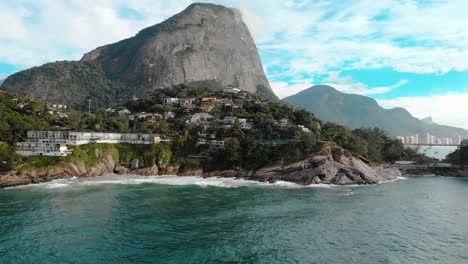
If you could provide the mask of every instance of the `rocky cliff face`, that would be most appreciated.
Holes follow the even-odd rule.
[[[100,47],[84,55],[81,61],[48,64],[17,73],[7,78],[1,89],[14,92],[25,92],[31,95],[52,103],[62,103],[82,107],[90,97],[104,106],[132,95],[140,96],[153,90],[181,83],[198,83],[217,89],[231,85],[252,93],[258,94],[266,98],[276,99],[264,74],[259,55],[252,37],[237,10],[211,4],[192,4],[184,11],[159,24],[142,30],[134,37],[112,44]]]
[[[309,159],[286,166],[282,168],[278,166],[266,167],[256,172],[251,178],[258,180],[275,181],[279,180],[293,182],[304,185],[317,184],[321,183],[342,185],[353,184],[375,184],[381,182],[395,179],[402,174],[395,168],[380,168],[374,169],[370,167],[362,161],[352,156],[350,152],[341,148],[336,148],[332,149],[328,147],[323,150],[317,155]]]
[[[101,161],[92,167],[87,167],[83,162],[73,163],[61,163],[51,168],[38,169],[21,172],[22,173],[11,172],[0,177],[0,188],[34,183],[47,182],[56,179],[74,177],[72,176],[89,177],[100,176],[112,173],[116,163],[111,154],[106,154]]]

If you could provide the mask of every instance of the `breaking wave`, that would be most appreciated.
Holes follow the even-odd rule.
[[[48,182],[11,187],[9,189],[22,189],[29,188],[52,189],[71,188],[91,186],[110,185],[129,185],[152,184],[179,186],[189,185],[203,187],[237,188],[242,187],[267,187],[290,188],[338,188],[361,187],[363,185],[338,185],[326,184],[300,185],[295,183],[284,181],[277,181],[272,183],[228,177],[211,177],[205,178],[197,176],[147,176],[127,175],[123,176],[117,175],[110,175],[106,176],[84,178],[76,177],[63,179],[59,179]],[[404,177],[398,177],[395,179],[381,182],[380,184],[408,179]]]
[[[129,185],[150,184],[171,185],[176,186],[191,185],[203,187],[216,187],[227,188],[250,187],[270,187],[293,188],[314,188],[332,188],[332,185],[324,184],[319,184],[307,186],[303,186],[295,183],[283,181],[278,181],[274,183],[262,182],[251,180],[221,177],[211,177],[205,178],[197,176],[147,176],[127,175],[123,176],[115,175],[104,176],[87,178],[82,178],[76,177],[64,179],[59,179],[48,182],[12,187],[10,187],[15,189],[32,188],[54,189],[63,188],[68,188],[88,186],[111,185]]]

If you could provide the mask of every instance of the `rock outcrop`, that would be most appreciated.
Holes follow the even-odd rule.
[[[317,184],[321,183],[342,185],[353,184],[375,184],[380,182],[394,179],[401,175],[397,169],[389,168],[380,168],[374,169],[370,167],[361,160],[356,158],[348,151],[341,148],[336,148],[332,149],[327,147],[317,155],[309,159],[282,167],[278,166],[273,166],[260,169],[249,178],[253,179],[273,182],[279,180],[293,182],[304,185]]]
[[[114,173],[120,175],[130,174],[146,176],[169,175],[213,177],[231,177],[244,178],[253,180],[274,182],[279,180],[292,182],[303,185],[317,184],[321,183],[341,185],[354,184],[374,184],[395,179],[402,175],[397,168],[384,166],[373,169],[361,160],[353,157],[349,151],[339,148],[332,149],[328,147],[323,150],[317,155],[309,159],[285,166],[272,166],[263,168],[255,172],[234,170],[206,171],[199,169],[187,169],[177,166],[157,167],[159,166],[143,167],[139,166],[140,162],[136,160],[127,163],[135,168],[128,168],[118,165],[110,154],[104,153],[101,161],[94,166],[88,168],[83,162],[71,163],[60,163],[52,168],[31,170],[19,173],[12,172],[0,177],[0,188],[5,187],[50,181],[54,179],[73,177],[95,177]]]
[[[212,4],[192,4],[184,11],[159,24],[143,29],[135,36],[116,43],[100,47],[84,55],[81,61],[61,62],[51,63],[13,74],[7,78],[2,86],[3,91],[22,92],[50,103],[57,103],[80,107],[86,106],[87,99],[91,98],[100,106],[106,106],[134,95],[140,96],[158,89],[182,83],[190,83],[201,84],[216,89],[223,88],[230,85],[266,98],[276,99],[265,76],[256,46],[238,10]]]
[[[8,187],[33,183],[37,183],[50,181],[56,179],[74,177],[72,176],[89,177],[100,176],[113,173],[116,164],[111,154],[106,154],[95,166],[89,167],[82,162],[72,163],[60,163],[52,168],[35,169],[17,173],[14,171],[0,177],[0,187]]]

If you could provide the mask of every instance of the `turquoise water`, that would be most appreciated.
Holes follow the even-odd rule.
[[[300,188],[292,184],[280,183],[274,185],[229,179],[202,179],[194,177],[113,177],[61,180],[43,184],[0,190],[0,263],[382,263],[468,263],[468,179],[436,177],[410,178],[373,186],[359,187],[336,187]]]

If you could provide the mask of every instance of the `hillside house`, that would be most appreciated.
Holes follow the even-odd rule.
[[[214,119],[214,117],[208,113],[195,113],[191,118],[189,122],[192,125],[198,125],[211,123]]]
[[[181,98],[180,100],[179,98],[180,106],[181,107],[185,109],[191,109],[195,108],[194,104],[195,100],[195,98]]]
[[[232,100],[228,98],[223,98],[221,99],[217,99],[216,104],[217,106],[222,108],[226,111],[232,109]]]
[[[247,119],[243,118],[239,118],[238,121],[241,128],[241,129],[248,130],[252,129],[253,127],[253,122]]]
[[[164,112],[163,115],[165,120],[167,120],[174,119],[176,116],[177,115],[173,112]]]
[[[208,150],[206,150],[210,153],[213,153],[217,151],[225,148],[225,141],[223,140],[210,140],[203,138],[199,138],[196,144],[197,147],[206,146],[208,147]]]
[[[232,116],[226,116],[222,119],[218,121],[227,128],[228,128],[232,127],[235,123],[236,119],[236,117]]]
[[[285,118],[282,118],[275,122],[275,127],[281,130],[283,130],[288,129],[289,125],[289,120]]]
[[[213,97],[203,97],[200,102],[201,106],[201,109],[206,112],[210,112],[217,104],[217,99]]]
[[[309,128],[308,128],[303,125],[298,125],[299,128],[302,132],[309,133],[311,132]]]
[[[179,98],[164,98],[163,103],[166,104],[179,104]]]
[[[249,130],[253,128],[253,122],[252,122],[245,118],[238,118],[231,116],[226,116],[221,120],[218,121],[227,128],[229,128],[233,126],[237,120],[239,124],[241,129]]]
[[[235,109],[242,109],[244,105],[244,99],[238,98],[236,98],[232,100],[232,107]]]
[[[132,113],[128,110],[129,109],[124,108],[116,112],[120,115],[125,116],[126,116]]]
[[[232,87],[228,87],[228,88],[223,90],[223,93],[227,95],[234,95],[239,93],[240,91],[241,93],[241,89]]]

